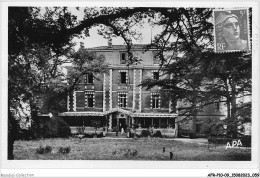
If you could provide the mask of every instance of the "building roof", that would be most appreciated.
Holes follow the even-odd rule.
[[[121,51],[119,50],[123,51],[127,50],[127,45],[113,45],[111,46],[102,46],[90,48],[87,48],[87,50],[98,51],[112,51],[117,50]],[[146,50],[148,45],[150,44],[134,44],[131,46],[132,50]],[[154,48],[149,48],[154,50],[156,49]]]

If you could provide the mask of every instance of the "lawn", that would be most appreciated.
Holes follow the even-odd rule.
[[[14,144],[14,155],[16,160],[170,160],[170,152],[173,152],[173,160],[185,161],[183,160],[192,161],[200,160],[215,161],[247,161],[251,160],[251,151],[242,148],[240,149],[226,149],[224,145],[215,147],[211,147],[208,149],[207,145],[195,143],[191,143],[172,140],[167,140],[160,138],[123,139],[87,138],[80,140],[77,138],[69,138],[65,139],[55,138],[56,139],[35,140],[25,141],[17,140]],[[40,147],[52,146],[52,149],[50,153],[40,154],[36,153],[36,149]],[[59,153],[59,147],[70,147],[70,152],[66,154]],[[165,147],[165,151],[163,154],[163,147]]]

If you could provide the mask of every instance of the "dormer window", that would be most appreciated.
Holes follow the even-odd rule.
[[[124,53],[120,53],[120,64],[126,64],[127,57],[127,53],[123,52]]]
[[[155,80],[159,80],[159,72],[153,72],[153,79]]]
[[[93,84],[94,80],[93,74],[87,74],[86,77],[86,83],[89,84]]]
[[[161,64],[161,61],[159,56],[159,52],[158,51],[154,51],[156,52],[153,52],[153,64]]]

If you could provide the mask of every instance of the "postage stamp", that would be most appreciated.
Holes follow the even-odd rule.
[[[248,9],[244,8],[244,9],[240,8],[242,9],[217,9],[213,11],[214,27],[214,35],[215,39],[214,43],[215,47],[215,52],[229,52],[242,51],[246,51],[250,49],[249,26],[249,14]]]

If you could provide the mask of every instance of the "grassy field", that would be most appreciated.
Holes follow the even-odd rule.
[[[210,147],[210,149],[208,149],[207,145],[194,143],[185,143],[180,141],[170,140],[166,140],[159,138],[123,139],[85,138],[81,140],[76,138],[60,139],[54,139],[37,140],[25,141],[20,141],[22,140],[15,141],[14,148],[15,160],[170,160],[170,152],[173,152],[173,161],[179,160],[182,161],[186,160],[189,161],[205,160],[212,161],[240,161],[251,160],[251,151],[243,149],[225,149],[225,146]],[[51,153],[39,154],[35,150],[41,146],[44,147],[49,146],[53,147]],[[58,151],[60,147],[70,147],[70,152],[67,154],[63,154]],[[165,147],[165,151],[163,154],[163,147]]]

